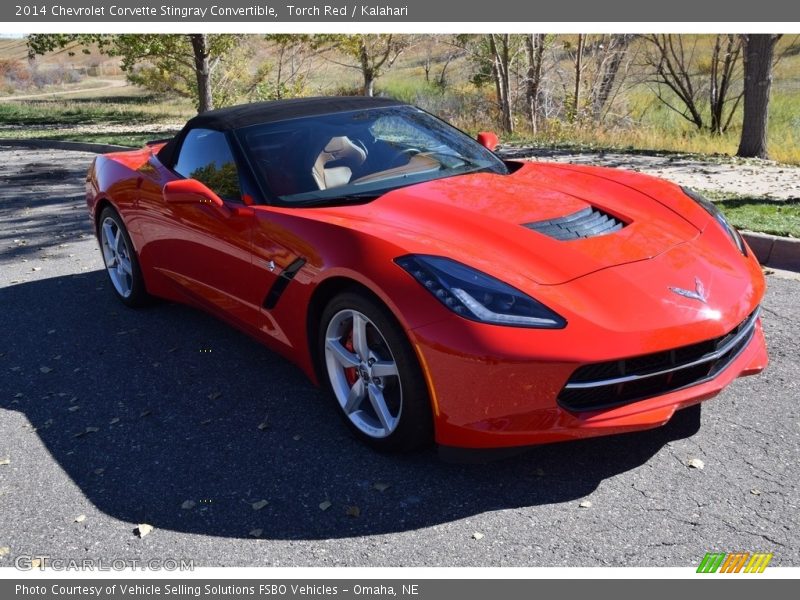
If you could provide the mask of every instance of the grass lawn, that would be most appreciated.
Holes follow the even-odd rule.
[[[167,99],[129,86],[94,92],[88,90],[66,96],[55,96],[24,100],[8,100],[0,102],[0,137],[23,139],[37,138],[116,144],[137,147],[150,140],[167,137],[196,112],[190,101],[182,99]]]
[[[791,237],[800,238],[800,197],[787,200],[771,200],[763,198],[757,198],[706,189],[698,191],[716,203],[734,226],[740,229]]]

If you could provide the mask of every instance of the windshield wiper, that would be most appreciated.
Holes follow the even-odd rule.
[[[349,204],[357,204],[369,202],[383,195],[386,192],[362,192],[332,196],[328,196],[321,198],[312,198],[300,200],[284,200],[287,205],[301,207],[324,206],[335,206]]]

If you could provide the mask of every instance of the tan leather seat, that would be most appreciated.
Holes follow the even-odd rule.
[[[361,165],[366,159],[366,152],[346,136],[340,136],[331,138],[316,160],[312,169],[312,175],[320,190],[346,185],[352,177],[353,169]],[[331,162],[344,163],[331,167],[325,167]]]

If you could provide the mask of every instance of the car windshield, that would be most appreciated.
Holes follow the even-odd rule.
[[[253,168],[271,193],[286,205],[312,205],[346,201],[362,201],[406,185],[462,174],[484,171],[506,174],[507,168],[494,154],[461,132],[420,109],[404,105],[305,117],[245,127],[236,132]]]

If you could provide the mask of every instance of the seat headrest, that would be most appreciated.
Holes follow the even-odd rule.
[[[325,147],[323,152],[331,155],[335,160],[348,159],[355,160],[359,165],[366,160],[366,152],[346,136],[338,136],[332,138]]]

